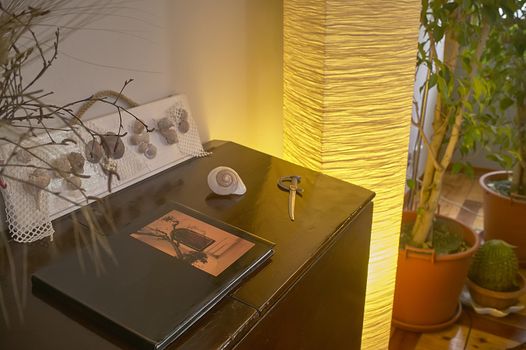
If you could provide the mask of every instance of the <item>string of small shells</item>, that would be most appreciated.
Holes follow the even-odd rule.
[[[143,123],[137,120],[132,124],[132,129],[133,135],[130,136],[130,143],[137,146],[137,151],[145,156],[146,158],[151,159],[155,158],[157,154],[157,148],[154,144],[150,142],[150,137],[149,132],[146,127]]]
[[[80,152],[70,152],[51,161],[51,164],[54,169],[51,174],[49,170],[43,169],[36,169],[28,175],[27,181],[23,184],[23,188],[26,193],[33,196],[38,210],[40,209],[41,195],[42,191],[46,189],[50,184],[53,176],[57,178],[62,178],[64,186],[67,190],[82,190],[82,182],[80,176],[84,171],[85,158]],[[24,150],[18,150],[16,156],[16,160],[23,164],[28,164],[32,158],[30,154]]]

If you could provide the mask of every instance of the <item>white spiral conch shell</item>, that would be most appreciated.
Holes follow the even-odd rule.
[[[219,195],[228,195],[232,194],[241,195],[246,193],[246,187],[238,174],[231,168],[223,166],[220,166],[213,169],[208,175],[208,184],[211,190],[215,193]]]

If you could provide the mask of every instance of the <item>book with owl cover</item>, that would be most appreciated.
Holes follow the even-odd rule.
[[[44,299],[48,296],[59,302],[59,307],[73,309],[76,317],[83,317],[95,326],[115,334],[134,346],[143,349],[163,349],[173,341],[237,286],[244,278],[264,263],[273,253],[273,244],[239,229],[215,220],[184,206],[173,204],[148,218],[143,218],[123,229],[121,234],[112,235],[108,238],[111,254],[101,253],[97,263],[79,259],[78,254],[72,253],[33,274],[32,278],[34,293]],[[84,248],[81,254],[87,256],[93,253]]]

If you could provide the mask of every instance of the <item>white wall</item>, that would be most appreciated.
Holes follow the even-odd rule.
[[[221,1],[203,0],[183,1],[172,1],[168,8],[173,17],[172,30],[172,61],[175,79],[174,84],[176,90],[188,92],[194,111],[206,118],[208,135],[212,138],[235,140],[243,144],[263,150],[276,155],[281,155],[282,129],[281,120],[282,94],[282,0],[225,0]]]
[[[59,44],[59,54],[58,59],[44,76],[39,85],[56,93],[51,99],[59,104],[87,97],[100,90],[120,90],[125,80],[132,78],[135,80],[123,93],[141,104],[173,93],[170,54],[169,29],[166,12],[167,0],[145,1],[127,3],[114,1],[113,7],[100,9],[95,6],[94,15],[88,15],[91,22],[72,33]],[[47,21],[51,25],[62,25],[67,19],[59,19],[55,22]],[[82,6],[83,2],[75,0],[71,6]],[[68,36],[69,30],[65,27],[61,32]],[[95,2],[100,5],[101,1]]]
[[[282,0],[146,0],[127,2],[113,0],[105,9],[99,10],[96,19],[61,42],[59,58],[42,80],[40,86],[55,92],[52,102],[63,103],[86,97],[97,91],[108,89],[119,90],[126,79],[133,78],[134,82],[125,90],[125,94],[141,104],[176,93],[186,93],[189,97],[194,115],[200,126],[203,141],[213,138],[232,140],[277,155],[281,155],[282,127],[281,123],[282,95]],[[90,113],[95,116],[106,111],[99,108]],[[58,19],[54,24],[62,23]]]

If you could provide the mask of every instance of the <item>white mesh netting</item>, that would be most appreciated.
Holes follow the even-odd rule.
[[[7,222],[10,233],[15,241],[21,243],[29,243],[53,235],[54,231],[52,224],[49,220],[48,209],[48,204],[49,194],[41,191],[39,195],[34,196],[30,195],[19,195],[24,192],[23,187],[23,183],[16,181],[10,181],[4,178],[8,185],[2,192],[4,198]],[[17,167],[12,170],[7,172],[9,176],[22,179],[27,177],[30,169]]]
[[[36,168],[49,169],[51,160],[55,157],[62,148],[70,149],[70,145],[36,147],[50,142],[51,138],[46,133],[23,141],[21,145],[29,150],[33,154],[28,162],[21,161],[12,153],[23,152],[20,148],[10,144],[3,146],[0,151],[2,159],[6,161],[3,179],[8,186],[1,191],[4,198],[8,228],[15,242],[24,243],[32,242],[53,235],[54,230],[49,218],[50,199],[54,190],[50,185],[44,190],[28,192],[24,187],[28,180],[30,175]],[[57,132],[52,136],[55,141],[61,142],[66,137],[72,139],[72,135]]]
[[[28,193],[23,187],[34,167],[50,168],[49,164],[55,159],[71,152],[77,152],[84,153],[85,140],[90,140],[91,136],[83,129],[78,129],[76,134],[72,132],[56,132],[52,134],[53,139],[59,142],[65,139],[73,139],[77,143],[67,145],[38,147],[30,150],[38,157],[31,157],[30,163],[22,163],[17,161],[16,157],[12,157],[4,173],[4,179],[7,184],[6,188],[2,190],[6,209],[8,228],[14,240],[20,243],[29,243],[53,235],[54,231],[51,221],[51,214],[64,211],[76,204],[80,206],[88,203],[87,194],[96,196],[107,190],[107,177],[99,164],[85,162],[83,175],[90,177],[81,179],[82,190],[69,190],[65,179],[53,174],[50,184],[45,190],[38,191],[36,195]],[[121,159],[116,160],[117,169],[120,179],[113,178],[112,186],[116,186],[137,174],[141,172],[149,171],[145,158],[133,152],[127,151]],[[49,136],[41,135],[24,143],[24,146],[39,145],[50,141]],[[9,145],[2,148],[2,159],[8,159],[14,148]],[[99,128],[88,122],[89,127],[98,133],[103,133]]]
[[[184,133],[177,131],[179,141],[177,144],[180,151],[182,154],[198,157],[202,157],[211,154],[203,149],[198,130],[198,128],[193,118],[189,117],[188,113],[180,101],[178,101],[167,110],[167,115],[174,120],[177,125],[182,119],[186,119],[189,123],[190,126],[188,131]]]
[[[77,142],[64,145],[41,146],[50,142],[50,135],[42,134],[24,141],[22,145],[30,148],[33,155],[29,163],[23,163],[11,156],[15,146],[8,144],[0,147],[0,159],[9,160],[5,167],[3,180],[7,183],[7,187],[1,191],[4,199],[9,231],[16,242],[25,243],[33,242],[53,235],[54,230],[50,219],[61,216],[77,207],[88,203],[87,196],[104,197],[107,193],[107,176],[99,164],[85,162],[83,175],[90,176],[81,180],[82,191],[68,189],[66,180],[57,175],[53,175],[49,186],[37,194],[31,194],[23,187],[30,174],[37,168],[49,169],[52,161],[73,151],[84,154],[84,144],[93,138],[84,128],[79,127],[75,133],[71,131],[57,131],[51,134],[55,142],[60,142],[65,139],[71,139]],[[124,187],[135,180],[146,177],[157,168],[161,168],[163,163],[175,162],[178,157],[177,152],[188,156],[201,157],[209,154],[203,150],[196,124],[180,101],[176,101],[171,107],[163,109],[176,123],[186,116],[189,126],[188,132],[178,132],[179,141],[175,146],[180,152],[163,151],[165,159],[149,160],[124,141],[126,149],[123,157],[115,161],[120,179],[113,177],[112,188]],[[92,130],[100,134],[107,132],[107,128],[100,126],[97,120],[84,123]],[[171,147],[165,145],[159,147]]]

